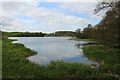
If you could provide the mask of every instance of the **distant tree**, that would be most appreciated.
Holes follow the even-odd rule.
[[[81,33],[85,36],[83,37],[86,38],[92,39],[96,38],[96,35],[97,29],[90,24],[89,23],[87,27],[83,29],[83,33]]]
[[[73,37],[75,36],[75,32],[71,31],[57,31],[56,33],[55,31],[55,36],[67,36],[70,37],[68,36]]]
[[[6,36],[15,37],[44,37],[44,33],[41,32],[37,33],[39,32],[34,33],[26,32],[2,32],[2,35]]]
[[[90,24],[89,23],[87,27],[94,27]]]
[[[80,28],[76,30],[75,31],[77,39],[78,38],[82,38],[80,39],[84,38],[84,37]]]

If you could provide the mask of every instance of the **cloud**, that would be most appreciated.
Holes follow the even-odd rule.
[[[61,8],[67,11],[73,12],[86,15],[90,17],[92,21],[93,19],[95,22],[96,19],[100,19],[101,17],[102,16],[98,16],[95,14],[94,13],[95,7],[96,9],[97,2],[72,2],[74,3],[68,2],[66,3],[67,2],[61,3],[60,4]]]
[[[33,2],[3,2],[2,5],[2,12],[3,14],[1,15],[5,15],[4,14],[8,16],[8,15],[10,16],[21,15],[25,15],[23,14],[31,10],[32,8],[33,10],[35,6],[36,8],[37,3],[35,2],[31,3]]]
[[[38,7],[39,3],[40,2],[3,2],[2,5],[2,14],[0,14],[2,16],[3,20],[4,21],[1,21],[3,29],[7,31],[26,31],[24,30],[31,31],[36,31],[51,32],[59,30],[74,30],[80,27],[81,28],[85,27],[88,25],[86,24],[92,23],[96,20],[98,19],[93,17],[92,13],[95,6],[95,3],[85,3],[77,2],[79,3],[73,2],[75,3],[63,2],[57,3],[58,7],[54,8],[50,8],[43,6]],[[76,16],[73,14],[74,15],[67,14],[70,12],[75,12],[75,13],[87,15],[91,17],[91,19]],[[61,11],[60,13],[58,12]],[[48,3],[49,5],[49,2]],[[25,19],[26,18],[28,19]]]
[[[61,3],[61,8],[66,10],[69,11],[75,12],[78,13],[76,12],[84,14],[89,14],[93,13],[93,12],[95,8],[96,4],[95,2],[72,2],[74,3],[68,2],[67,3],[65,2],[63,3]]]
[[[39,2],[95,2],[99,0],[1,0],[1,2],[34,2],[32,1]]]
[[[2,25],[0,26],[3,31],[12,31],[16,32],[23,31],[23,32],[28,31],[37,31],[38,30],[39,32],[39,28],[34,28],[20,24],[21,22],[22,24],[21,20],[12,18],[10,17],[1,17],[2,19],[2,23],[0,23]]]
[[[48,26],[53,27],[60,26],[58,27],[63,26],[65,25],[63,24],[76,25],[81,25],[82,23],[82,26],[89,23],[90,21],[87,19],[81,18],[74,16],[64,14],[60,13],[55,13],[51,12],[48,10],[44,8],[39,8],[39,9],[32,11],[29,15],[29,13],[26,15],[34,19],[38,19],[37,20],[42,22],[42,24]]]

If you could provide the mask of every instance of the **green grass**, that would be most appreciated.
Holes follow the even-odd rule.
[[[86,47],[82,48],[84,49],[84,52],[85,56],[92,60],[97,61],[101,64],[98,69],[100,69],[98,70],[104,73],[110,71],[108,72],[112,72],[118,74],[120,77],[120,60],[119,62],[120,56],[120,49],[108,47],[109,46],[95,46],[93,47]]]
[[[27,56],[35,55],[36,53],[36,52],[27,48],[26,49],[24,45],[17,43],[10,43],[14,40],[7,39],[3,39],[2,48],[3,46],[3,54],[2,52],[3,61],[2,65],[3,69],[2,70],[2,74],[3,78],[68,78],[66,79],[73,78],[105,78],[105,79],[106,80],[106,78],[111,78],[112,77],[108,74],[104,73],[103,69],[104,71],[106,67],[110,68],[108,66],[104,67],[94,68],[96,69],[91,68],[91,65],[82,64],[76,63],[66,63],[62,61],[52,61],[49,65],[45,66],[40,65],[33,63],[26,59]],[[91,49],[88,49],[86,46],[85,50],[86,49],[85,51],[91,51]],[[86,55],[89,55],[88,52],[85,52]],[[92,53],[91,56],[87,56],[92,58]],[[115,61],[114,59],[113,61]],[[117,65],[117,62],[116,63]]]
[[[87,39],[75,38],[71,38],[68,40],[72,40],[81,41],[90,41],[99,42],[99,40],[93,39]]]
[[[2,40],[0,38],[0,80],[2,77]]]

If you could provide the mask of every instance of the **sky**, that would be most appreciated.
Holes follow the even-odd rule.
[[[94,25],[99,23],[101,19],[101,17],[96,14],[94,14],[94,9],[95,9],[98,2],[99,1],[93,0],[58,0],[60,1],[54,0],[22,0],[18,1],[14,0],[9,1],[7,0],[2,1],[4,2],[0,2],[1,3],[0,6],[0,29],[4,31],[11,32],[23,32],[27,31],[32,32],[41,32],[48,33],[58,31],[74,31],[79,28],[83,29],[83,28],[87,27],[88,24],[90,24]]]

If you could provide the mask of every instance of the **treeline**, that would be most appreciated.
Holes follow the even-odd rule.
[[[100,23],[94,26],[93,27],[90,23],[86,28],[84,28],[82,32],[81,29],[77,29],[76,32],[77,35],[75,36],[78,38],[94,39],[97,39],[101,41],[102,43],[110,45],[114,45],[113,44],[117,46],[120,46],[120,41],[119,43],[120,39],[120,1],[116,2],[108,2],[104,3],[106,2],[102,3],[104,2],[99,3],[98,8],[94,11],[100,12],[98,11],[102,10],[101,6],[104,5],[103,9],[105,7],[106,9],[105,5],[108,6],[110,6],[111,10],[110,8],[109,11],[107,11],[105,15],[101,21],[100,22]]]
[[[6,32],[0,31],[2,32],[2,36],[15,37],[75,37],[76,33],[72,31],[57,31],[53,33],[49,33],[35,32],[36,33],[30,32]]]
[[[71,31],[57,31],[53,33],[46,34],[46,36],[57,37],[73,37],[77,34],[75,32]]]
[[[76,32],[76,37],[82,39],[98,39],[99,35],[97,34],[98,32],[98,30],[96,26],[92,26],[91,24],[87,24],[89,25],[83,29],[84,30],[78,29],[74,32]]]
[[[45,35],[45,33],[39,32],[34,32],[36,33],[31,32],[33,33],[29,32],[2,32],[2,36],[15,37],[44,37]]]

